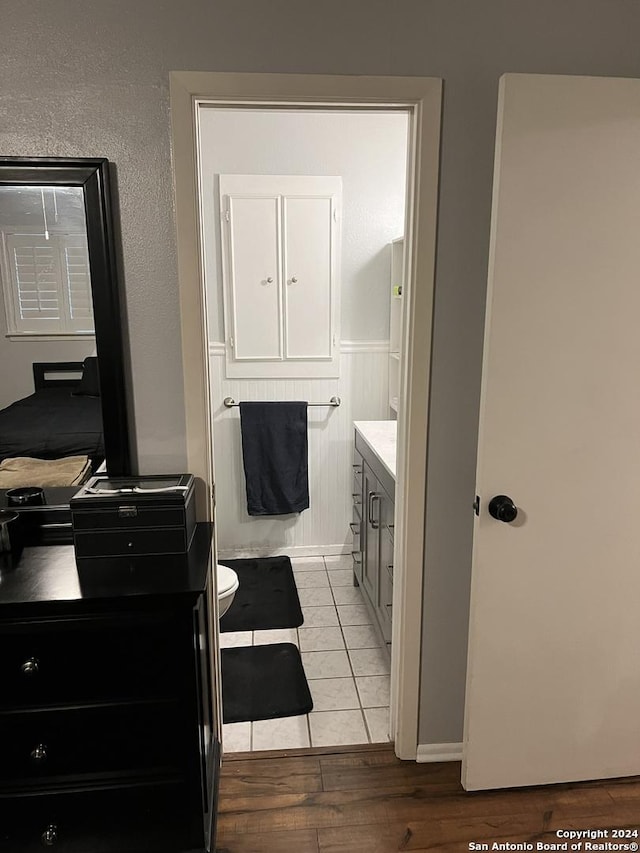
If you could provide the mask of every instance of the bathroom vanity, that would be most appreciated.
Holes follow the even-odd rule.
[[[22,853],[53,847],[65,853],[143,853],[178,853],[213,849],[216,792],[220,757],[212,680],[213,579],[211,572],[212,525],[199,523],[187,555],[97,559],[78,569],[72,546],[27,547],[17,562],[0,564],[0,852]]]
[[[353,536],[353,557],[354,577],[362,588],[364,599],[372,614],[374,626],[389,651],[391,642],[392,620],[396,448],[397,421],[354,421],[355,430],[353,466],[353,501],[351,529]]]

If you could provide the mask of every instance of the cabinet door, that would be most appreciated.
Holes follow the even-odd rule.
[[[391,642],[393,582],[393,562],[394,544],[388,526],[385,521],[389,516],[393,517],[393,503],[385,491],[381,489],[381,526],[380,531],[378,597],[377,614],[381,629],[386,642]]]
[[[285,197],[283,199],[285,244],[284,255],[285,306],[285,354],[287,359],[330,359],[332,355],[332,300],[333,260],[332,253],[333,203],[331,197]]]
[[[228,303],[227,312],[231,320],[234,356],[238,360],[254,360],[281,359],[283,355],[280,284],[280,221],[278,197],[261,197],[229,196],[229,248],[228,266],[231,284],[227,297]]]
[[[364,495],[365,545],[362,573],[362,584],[374,609],[378,608],[378,590],[380,523],[380,488],[377,479],[367,464],[364,463],[363,479]]]

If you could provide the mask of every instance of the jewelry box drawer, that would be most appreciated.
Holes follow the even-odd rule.
[[[186,676],[179,666],[179,632],[169,617],[156,613],[112,616],[93,615],[87,618],[57,619],[35,621],[5,622],[0,627],[0,682],[2,689],[0,696],[0,709],[147,698],[167,698],[180,694]]]
[[[139,853],[175,853],[179,850],[203,848],[202,822],[198,826],[190,813],[186,787],[168,779],[164,785],[143,785],[83,792],[30,796],[0,797],[0,853],[42,853],[43,849],[53,848],[60,853],[113,853],[117,851],[135,851]]]
[[[179,731],[188,731],[181,706],[174,702],[159,703],[141,702],[137,704],[57,710],[4,713],[0,717],[0,790],[35,789],[65,783],[65,777],[72,777],[75,784],[109,778],[122,778],[152,771],[159,773],[180,772],[188,747]]]

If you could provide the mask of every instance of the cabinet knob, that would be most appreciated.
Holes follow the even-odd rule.
[[[47,760],[47,749],[46,745],[42,744],[37,744],[34,748],[30,753],[31,759],[35,762],[41,763]]]
[[[292,276],[291,281],[293,283],[297,283],[298,280],[296,276]]]
[[[21,672],[26,675],[31,675],[36,674],[39,670],[39,663],[38,659],[34,657],[29,657],[21,666]]]
[[[41,836],[41,842],[43,846],[54,846],[57,842],[58,838],[57,827],[55,824],[49,824],[44,831]]]
[[[272,283],[273,281],[273,277],[270,276],[266,278],[267,283]]]

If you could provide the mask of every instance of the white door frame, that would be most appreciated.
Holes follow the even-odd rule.
[[[442,86],[440,79],[416,77],[377,77],[194,72],[170,73],[170,98],[184,381],[188,470],[203,481],[198,498],[199,519],[213,519],[212,485],[215,481],[210,410],[208,337],[206,299],[203,283],[198,208],[197,122],[199,102],[233,105],[264,105],[404,109],[410,112],[410,157],[406,224],[408,273],[406,286],[407,308],[404,319],[400,410],[398,418],[394,608],[392,647],[391,726],[397,756],[404,759],[416,759],[418,741],[427,460],[427,425],[429,401]],[[217,670],[215,679],[218,701],[220,678]]]

